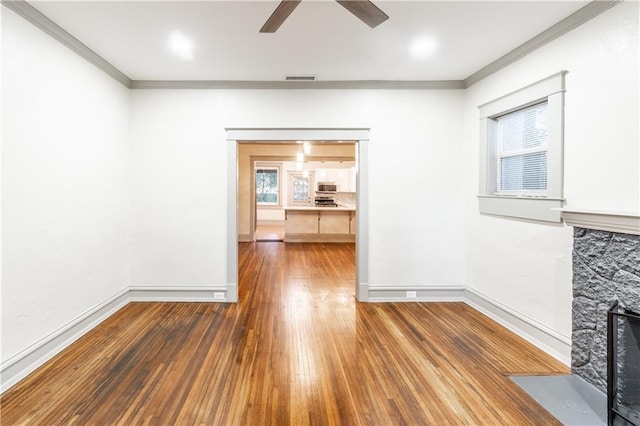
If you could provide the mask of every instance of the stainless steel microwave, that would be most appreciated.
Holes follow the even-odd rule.
[[[337,190],[337,186],[335,183],[329,182],[319,182],[317,191],[320,192],[336,192]]]

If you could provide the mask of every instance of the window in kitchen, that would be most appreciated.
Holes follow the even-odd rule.
[[[280,167],[257,167],[255,176],[256,190],[256,201],[258,205],[280,205]]]
[[[479,209],[481,213],[502,216],[545,221],[561,222],[560,213],[557,209],[563,206],[563,146],[565,70],[545,79],[512,93],[480,106],[480,144]]]

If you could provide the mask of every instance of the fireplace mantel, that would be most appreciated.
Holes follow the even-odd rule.
[[[566,208],[560,208],[562,218],[567,225],[583,228],[636,235],[640,235],[640,214],[636,213],[605,211],[600,211],[584,209]]]

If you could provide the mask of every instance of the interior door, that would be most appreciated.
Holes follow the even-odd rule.
[[[315,184],[314,179],[313,172],[291,172],[289,175],[289,205],[309,206],[313,206],[314,184]]]

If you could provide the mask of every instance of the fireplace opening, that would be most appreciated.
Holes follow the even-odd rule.
[[[608,311],[607,322],[607,385],[608,425],[627,425],[640,426],[640,314],[620,306],[616,301]]]

